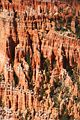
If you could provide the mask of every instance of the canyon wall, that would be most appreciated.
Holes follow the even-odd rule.
[[[79,107],[80,101],[79,103],[80,97],[80,64],[80,39],[78,39],[72,34],[68,32],[64,33],[58,32],[54,30],[54,22],[50,23],[47,19],[46,23],[40,19],[32,20],[30,17],[32,16],[27,16],[26,13],[24,6],[26,2],[24,0],[24,2],[21,6],[17,6],[19,5],[18,1],[13,1],[13,3],[6,0],[6,2],[2,1],[1,0],[2,9],[1,7],[0,18],[0,72],[0,76],[4,76],[0,80],[0,99],[4,108],[5,111],[7,111],[5,116],[10,117],[8,119],[12,117],[14,120],[25,119],[29,118],[31,120],[40,120],[38,119],[44,120],[48,119],[49,120],[57,120],[62,119],[63,115],[79,120],[80,118],[80,105]],[[11,115],[7,116],[7,113],[10,109]],[[20,7],[20,9],[17,8]],[[68,112],[63,112],[66,111]]]

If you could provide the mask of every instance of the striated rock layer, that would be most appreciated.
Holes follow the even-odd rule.
[[[74,119],[79,120],[80,118],[80,39],[78,39],[72,34],[68,32],[64,33],[54,31],[54,22],[50,23],[47,18],[46,22],[41,18],[39,19],[40,15],[36,17],[36,13],[35,16],[35,20],[31,18],[33,16],[28,16],[27,12],[29,8],[28,8],[26,0],[23,2],[19,3],[15,1],[10,0],[5,2],[2,0],[0,3],[1,10],[0,13],[0,106],[2,106],[1,110],[0,111],[2,115],[3,116],[0,116],[2,120],[11,118],[14,120],[28,120],[26,119],[33,120],[64,120],[62,119],[72,120]]]

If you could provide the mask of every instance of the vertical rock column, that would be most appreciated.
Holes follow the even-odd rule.
[[[6,48],[6,40],[5,40],[7,35],[5,34],[6,32],[5,30],[6,29],[5,20],[2,19],[2,18],[0,18],[0,72],[3,70],[3,66],[5,62],[5,48]],[[2,16],[1,16],[2,17]]]

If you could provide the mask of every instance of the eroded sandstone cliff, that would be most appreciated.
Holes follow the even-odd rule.
[[[65,32],[58,31],[58,32],[54,30],[54,21],[50,21],[50,18],[37,16],[35,9],[30,6],[28,8],[26,1],[16,1],[8,0],[4,1],[2,0],[0,5],[1,9],[0,14],[0,106],[2,106],[1,111],[2,116],[2,120],[11,118],[14,120],[28,120],[26,119],[33,120],[61,120],[65,119],[70,120],[74,119],[79,120],[80,118],[80,39],[77,39],[75,35],[69,31]],[[33,17],[31,12],[35,12],[34,13]],[[32,10],[30,13],[30,7]]]

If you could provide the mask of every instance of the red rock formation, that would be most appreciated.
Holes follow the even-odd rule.
[[[58,6],[52,6],[53,10],[52,22],[50,21],[51,15],[46,11],[50,9],[45,4],[45,8],[41,5],[40,5],[34,9],[28,2],[24,1],[9,0],[3,1],[1,0],[0,4],[1,8],[0,15],[0,67],[0,93],[1,103],[5,111],[11,110],[11,116],[15,120],[24,119],[28,118],[34,120],[42,119],[40,120],[46,119],[50,120],[51,119],[58,120],[63,118],[64,114],[71,119],[79,119],[80,117],[79,109],[80,109],[79,105],[80,93],[79,89],[80,81],[80,44],[80,39],[77,39],[75,35],[68,31],[63,33],[59,30],[58,32],[54,30],[54,20],[56,11],[54,9],[58,10]],[[38,7],[42,8],[43,13],[37,13],[37,9]],[[1,78],[3,73],[3,79]],[[65,114],[64,111],[68,111]],[[7,116],[7,111],[5,116],[11,117]],[[58,17],[56,14],[56,18]],[[52,11],[47,11],[50,12]]]

